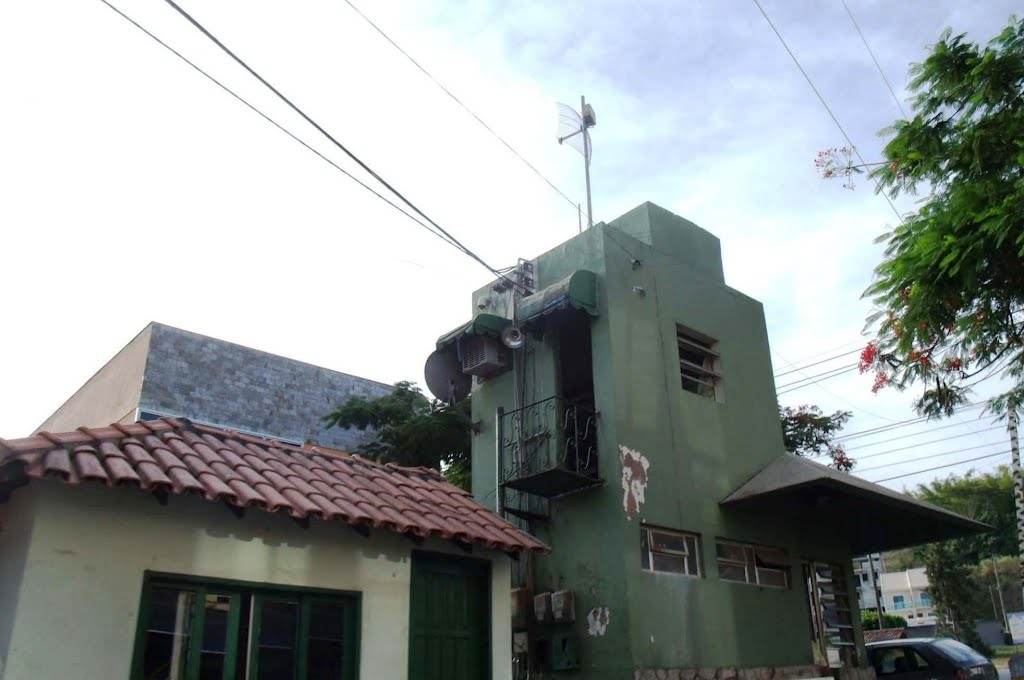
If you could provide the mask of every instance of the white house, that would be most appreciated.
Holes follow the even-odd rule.
[[[905,618],[909,627],[933,625],[937,622],[929,591],[929,584],[925,568],[920,567],[904,571],[883,573],[879,576],[884,612]]]
[[[383,465],[331,450],[302,448],[172,419],[0,441],[0,676],[5,680],[56,678],[206,679],[267,678],[323,679],[510,678],[510,556],[547,548],[511,526],[430,470]]]

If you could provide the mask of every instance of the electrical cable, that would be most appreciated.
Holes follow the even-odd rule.
[[[849,17],[874,63],[879,73],[890,93],[900,112],[905,119],[908,118],[902,104],[896,94],[892,85],[882,69],[879,62],[869,44],[858,23],[854,17],[846,1],[847,0],[841,0],[845,10]]]
[[[926,473],[968,463],[1003,455],[1010,452],[1008,451],[981,456],[974,458],[934,467],[909,473],[902,474],[878,480],[865,480],[877,484],[894,480]]]
[[[851,355],[860,353],[862,349],[855,349],[850,351],[817,361],[813,363],[791,369],[775,375],[774,378],[777,378],[807,369],[821,364],[830,362],[836,359]]]
[[[890,467],[928,460],[948,455],[986,448],[991,448],[993,444],[985,443],[985,444],[932,454],[904,460],[887,463],[860,470],[859,472],[867,472]],[[1006,453],[1010,452],[1007,449]]]
[[[199,22],[173,0],[163,0],[237,63],[313,127],[412,210],[449,239],[455,247],[498,277],[515,287],[521,288],[520,284],[500,273],[479,256],[460,242],[449,232],[442,227],[344,145],[239,57]]]
[[[894,449],[890,449],[880,452],[876,452],[869,454],[856,456],[857,460],[861,460],[900,451],[916,448],[927,445],[961,438],[969,436],[975,436],[987,432],[1004,429],[1001,425],[978,430],[974,430],[914,444],[904,446]],[[888,443],[901,439],[914,436],[919,436],[923,434],[929,434],[933,431],[942,428],[935,428],[926,432],[921,432],[876,442],[873,444]],[[966,423],[955,423],[951,425],[958,426],[969,425]],[[856,451],[866,447],[853,448]],[[850,449],[844,449],[849,454]]]
[[[810,380],[810,382],[798,381],[782,386],[789,389],[783,389],[777,388],[777,396],[781,396],[833,378],[853,372],[857,368],[857,364],[836,369],[832,372],[816,375],[804,380]],[[817,378],[812,380],[810,378]]]
[[[825,379],[843,374],[851,371],[859,365],[855,363],[845,365],[814,374],[777,386],[777,390],[785,390],[789,388],[795,388],[803,383],[810,381],[816,381],[819,379]]]
[[[365,14],[350,0],[343,1],[419,70],[494,137],[574,208],[579,209],[578,203],[572,199],[561,190],[507,141],[493,129],[423,66]]]
[[[897,422],[891,424],[839,436],[833,440],[837,442],[868,436],[923,422],[929,419],[931,416],[921,416]],[[971,409],[985,406],[987,402],[975,402],[956,407],[954,410],[955,413]]]
[[[916,437],[933,432],[956,427],[969,426],[970,423],[960,420],[959,421],[936,427],[932,427],[925,431],[921,431],[868,443],[864,444],[856,445],[852,447],[846,447],[846,451],[859,450],[908,438]]]
[[[452,244],[444,236],[434,231],[426,224],[404,210],[398,205],[353,175],[296,135],[217,79],[112,4],[106,0],[99,0],[105,5],[195,70],[282,132],[366,190],[406,217],[423,227],[447,243]]]
[[[855,154],[862,165],[867,166],[866,162],[848,134],[843,127],[812,80],[769,17],[759,0],[752,0],[755,4],[805,79],[820,102]],[[886,201],[902,224],[903,218],[888,195],[882,190],[880,181],[874,179],[876,188]]]

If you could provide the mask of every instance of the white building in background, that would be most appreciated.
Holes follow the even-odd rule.
[[[853,560],[854,573],[858,594],[859,606],[860,610],[875,610],[877,606],[876,590],[880,585],[880,575],[886,571],[884,559],[881,554],[859,556]],[[872,566],[875,580],[872,583]]]
[[[925,568],[920,567],[904,571],[883,573],[879,576],[882,595],[883,611],[887,613],[903,617],[907,621],[908,627],[933,625],[937,622],[929,590],[929,583]],[[865,591],[870,594],[870,586]]]

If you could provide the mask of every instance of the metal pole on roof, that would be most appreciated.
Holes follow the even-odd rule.
[[[586,193],[588,209],[587,213],[588,217],[587,226],[589,230],[593,225],[593,219],[591,195],[590,170],[590,162],[591,154],[588,127],[588,118],[585,99],[585,96],[581,96],[581,115],[583,119],[583,133],[584,149],[585,171]]]

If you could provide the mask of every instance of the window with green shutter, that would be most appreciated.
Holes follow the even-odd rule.
[[[251,584],[149,576],[144,587],[131,677],[136,680],[353,680],[357,677],[359,596],[306,589],[296,591]]]

